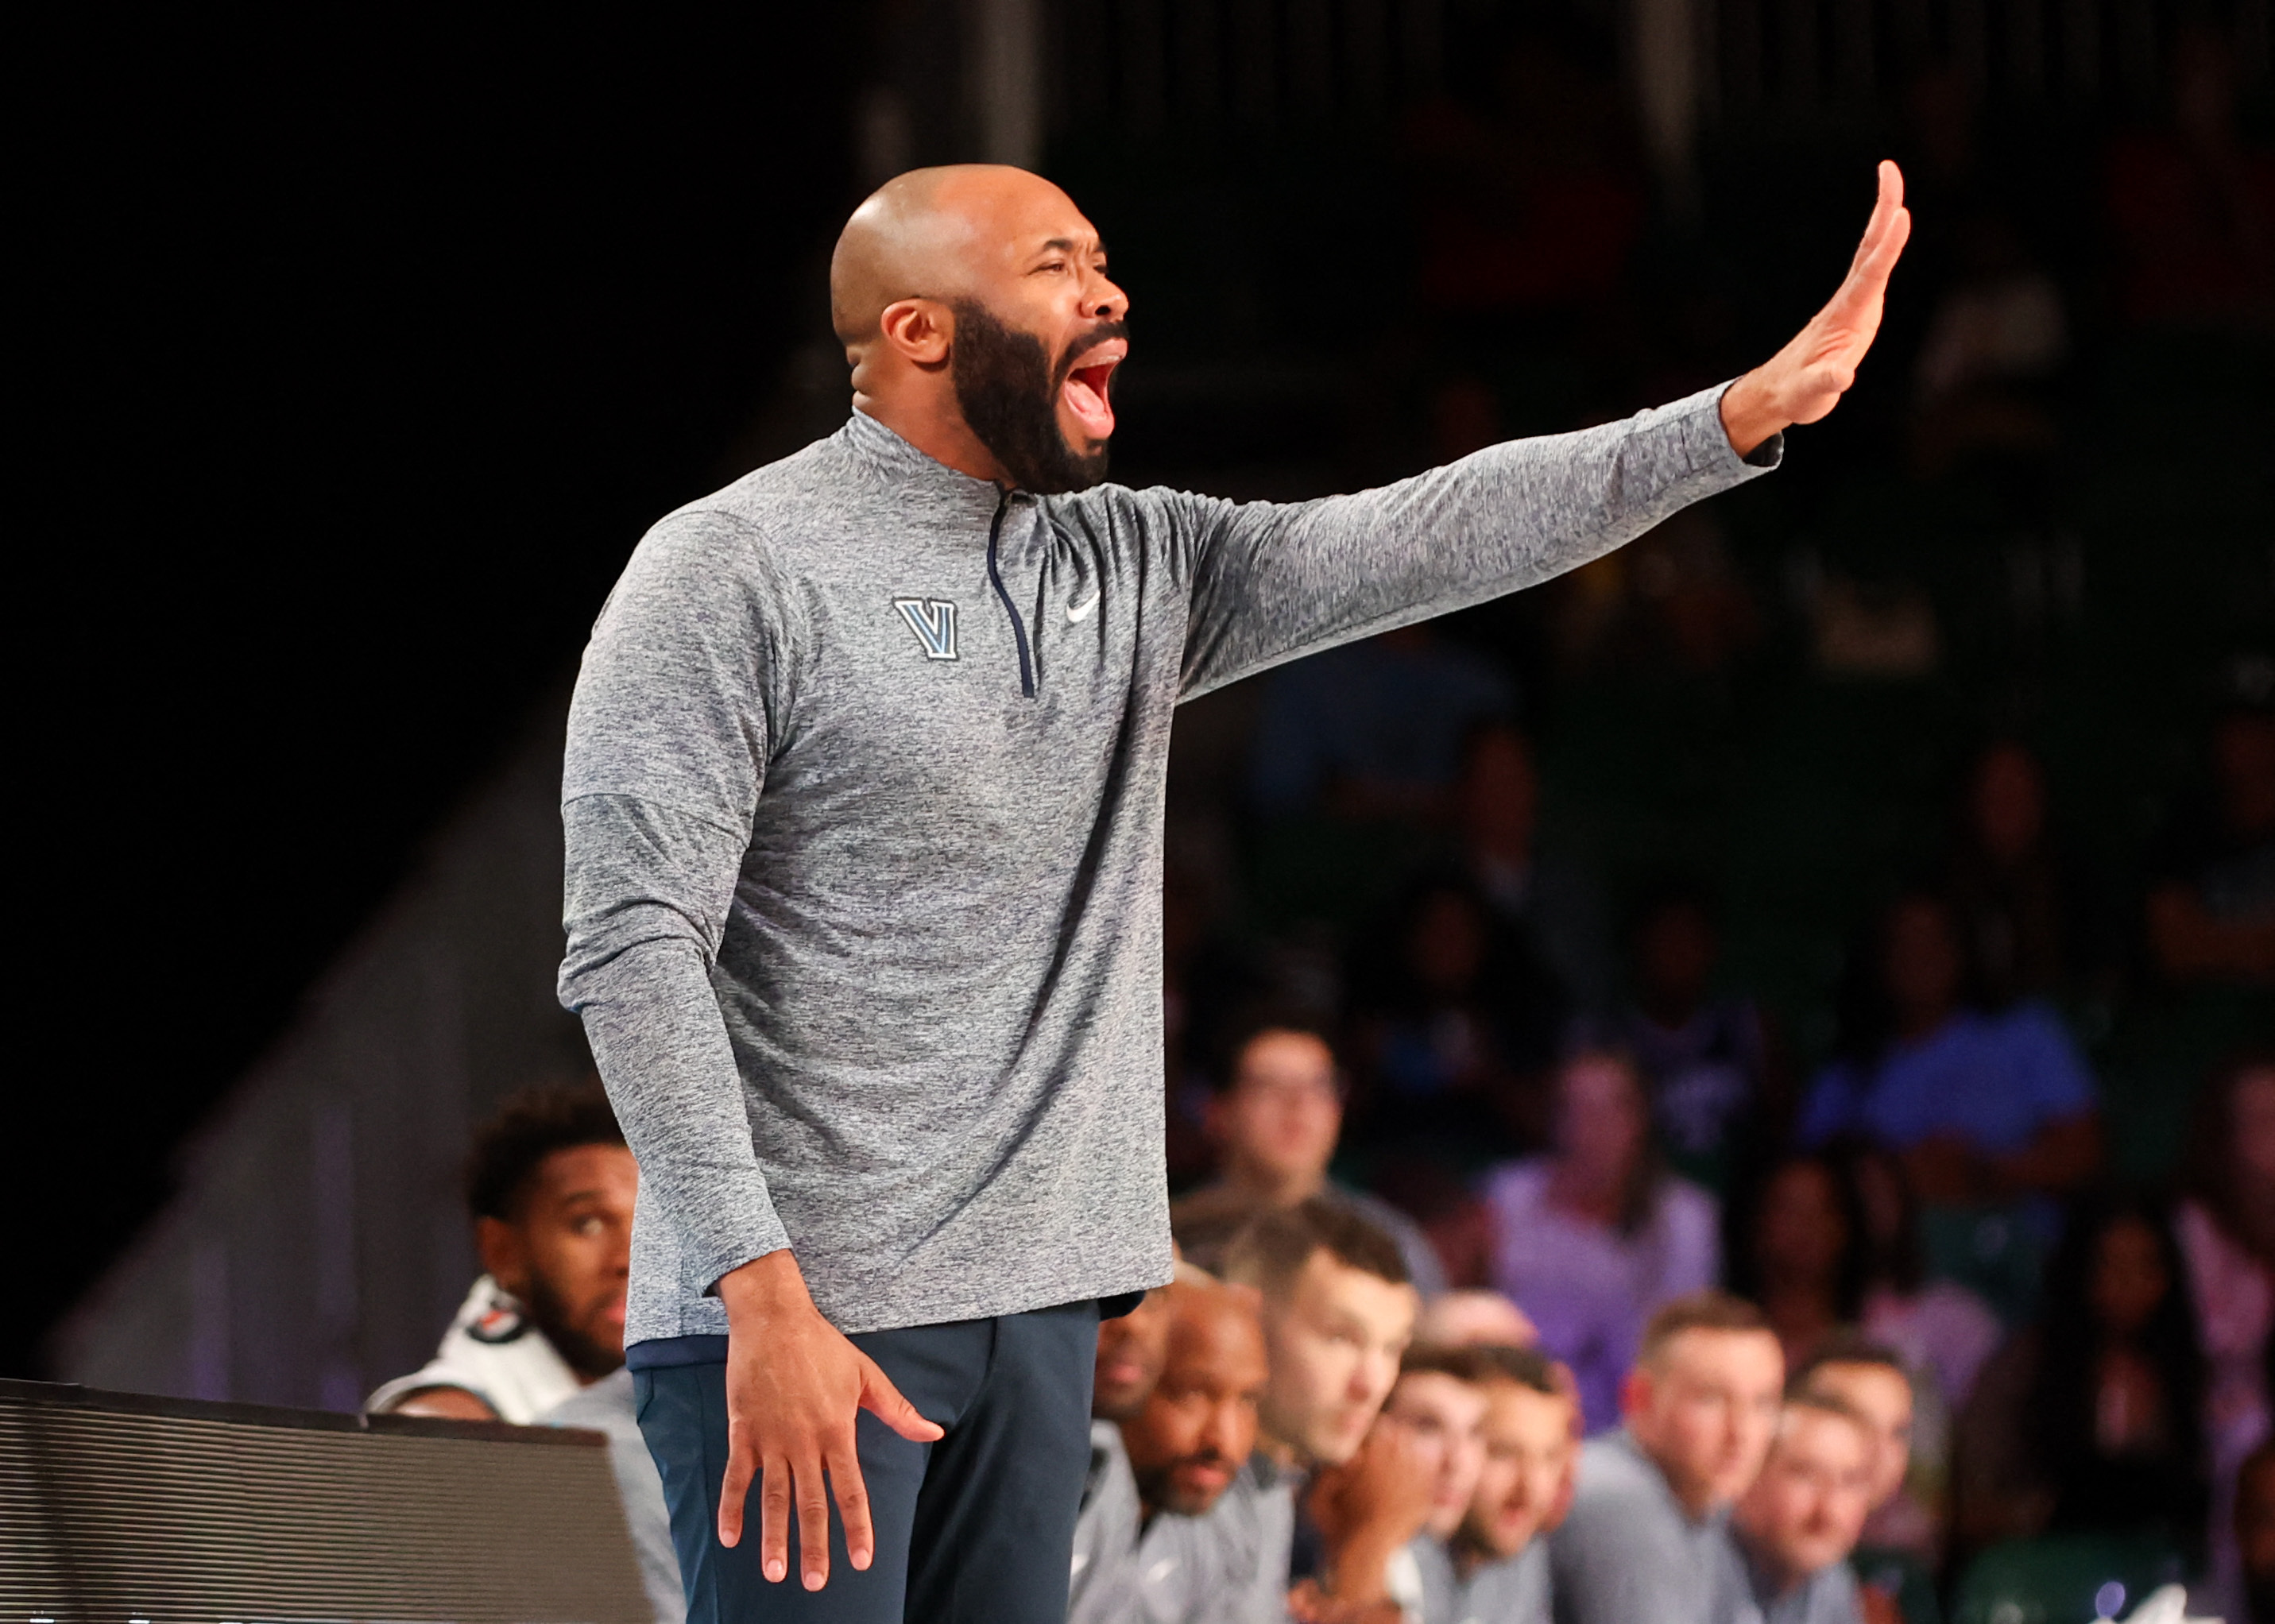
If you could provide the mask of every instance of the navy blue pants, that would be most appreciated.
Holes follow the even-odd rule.
[[[1064,1624],[1073,1535],[1089,1454],[1089,1414],[1100,1304],[1092,1301],[994,1318],[866,1333],[852,1337],[923,1416],[945,1428],[945,1438],[931,1445],[907,1441],[865,1410],[857,1418],[858,1448],[875,1530],[875,1555],[867,1572],[852,1569],[833,1500],[828,1582],[818,1593],[802,1588],[796,1516],[793,1510],[786,1579],[770,1583],[761,1571],[760,1483],[751,1484],[741,1544],[722,1547],[715,1529],[729,1441],[722,1360],[634,1369],[638,1422],[661,1476],[692,1624],[899,1624],[904,1619],[932,1624]]]

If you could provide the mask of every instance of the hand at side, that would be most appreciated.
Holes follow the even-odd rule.
[[[921,1417],[881,1371],[815,1309],[791,1252],[781,1250],[722,1276],[717,1288],[729,1319],[726,1387],[729,1448],[717,1523],[722,1545],[736,1546],[743,1535],[746,1493],[754,1477],[761,1483],[761,1563],[767,1580],[779,1582],[787,1574],[789,1514],[795,1504],[801,1530],[802,1582],[808,1590],[820,1590],[828,1578],[828,1510],[834,1492],[852,1567],[864,1571],[873,1559],[873,1531],[856,1446],[857,1411],[867,1408],[905,1439],[926,1443],[941,1438],[942,1429]]]
[[[1857,367],[1879,329],[1888,278],[1908,238],[1911,218],[1904,206],[1902,174],[1893,162],[1878,164],[1878,200],[1847,276],[1829,303],[1775,356],[1734,383],[1721,400],[1721,419],[1734,448],[1743,457],[1789,425],[1816,422],[1826,415],[1854,381]]]

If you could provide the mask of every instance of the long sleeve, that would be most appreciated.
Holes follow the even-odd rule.
[[[783,669],[793,663],[785,595],[762,566],[747,528],[699,512],[666,522],[641,544],[596,625],[571,706],[563,789],[566,954],[558,982],[561,1001],[581,1016],[602,1079],[641,1169],[643,1194],[676,1234],[684,1259],[705,1291],[739,1264],[790,1244],[755,1154],[743,1085],[712,979],[783,700]]]
[[[609,1098],[641,1168],[643,1194],[654,1199],[672,1223],[706,1290],[737,1265],[791,1243],[774,1206],[754,1152],[742,1084],[709,973],[743,849],[742,838],[671,809],[627,797],[587,795],[563,808],[568,875],[564,912],[570,944],[559,982],[562,1002],[579,1015]]]
[[[1618,548],[1691,502],[1738,484],[1776,464],[1782,444],[1775,439],[1742,461],[1730,445],[1719,415],[1723,386],[1589,431],[1506,442],[1383,488],[1296,504],[1217,502],[1195,498],[1184,518],[1196,535],[1182,693],[1189,699],[1311,651],[1469,606],[1546,579]]]

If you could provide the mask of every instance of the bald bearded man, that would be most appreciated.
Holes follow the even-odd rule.
[[[662,1473],[694,1618],[1051,1621],[1063,1616],[1074,1519],[1088,1458],[1089,1386],[1098,1319],[1171,1275],[1161,1137],[1160,912],[1165,765],[1175,706],[1285,660],[1546,580],[1777,462],[1784,427],[1830,412],[1871,342],[1908,223],[1891,164],[1863,245],[1834,299],[1776,358],[1728,386],[1587,432],[1498,446],[1387,488],[1301,504],[1248,504],[1103,484],[1129,307],[1094,228],[1056,186],[1019,170],[975,165],[901,176],[854,213],[831,265],[833,317],[851,367],[852,414],[837,434],[661,519],[641,541],[596,623],[571,708],[563,789],[568,946],[560,993],[578,1014],[642,1173],[625,1334],[644,1431]]]

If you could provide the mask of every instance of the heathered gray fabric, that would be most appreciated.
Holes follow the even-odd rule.
[[[1551,1624],[1549,1551],[1545,1540],[1536,1538],[1513,1557],[1480,1567],[1463,1579],[1445,1544],[1425,1536],[1410,1545],[1423,1581],[1424,1603],[1422,1624]]]
[[[1856,1579],[1847,1560],[1838,1561],[1817,1570],[1797,1584],[1780,1589],[1764,1567],[1753,1560],[1744,1537],[1734,1527],[1725,1534],[1726,1592],[1738,1598],[1731,1618],[1734,1624],[1863,1624],[1863,1613]]]
[[[1092,1461],[1077,1525],[1071,1560],[1068,1624],[1129,1624],[1138,1616],[1136,1566],[1143,1507],[1117,1424],[1096,1420],[1092,1425]]]
[[[571,709],[563,800],[568,858],[562,1001],[578,1012],[641,1170],[627,1340],[723,1332],[715,1280],[752,1258],[792,1244],[818,1306],[847,1333],[987,1317],[1153,1287],[1170,1277],[1160,1091],[1160,888],[1165,765],[1175,704],[1299,654],[1470,604],[1549,578],[1619,546],[1685,504],[1750,477],[1719,424],[1719,389],[1597,430],[1496,447],[1387,488],[1301,504],[1249,504],[1118,486],[1039,500],[954,472],[859,413],[839,433],[664,518],[642,540],[595,625]],[[989,532],[999,524],[1000,594],[990,578]]]
[[[1295,1522],[1295,1480],[1259,1453],[1253,1455],[1212,1508],[1198,1518],[1161,1513],[1145,1527],[1130,1566],[1136,1604],[1135,1611],[1123,1615],[1139,1624],[1287,1624],[1290,1560]]]
[[[1623,1429],[1589,1441],[1581,1451],[1574,1503],[1565,1521],[1549,1537],[1553,1613],[1557,1624],[1735,1624],[1742,1600],[1734,1591],[1725,1512],[1693,1520],[1676,1500],[1663,1475]]]

